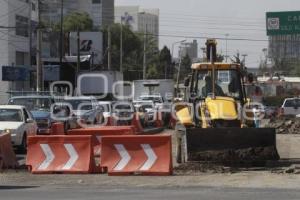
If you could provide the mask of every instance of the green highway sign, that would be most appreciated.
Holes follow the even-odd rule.
[[[268,36],[277,35],[285,35],[296,34],[300,34],[300,11],[289,11],[287,12],[267,12],[266,15],[266,22],[267,34]]]

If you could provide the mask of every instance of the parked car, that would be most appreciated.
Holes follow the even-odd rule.
[[[87,125],[93,125],[100,124],[102,120],[103,114],[101,110],[99,109],[98,102],[95,97],[82,96],[78,96],[76,97],[65,97],[64,102],[65,103],[69,104],[71,106],[70,111],[70,116],[67,125],[69,130],[70,129],[79,128],[86,124]]]
[[[164,102],[164,100],[162,96],[158,95],[143,95],[139,97],[138,100],[141,101],[152,101],[157,108],[159,108]]]
[[[99,108],[103,113],[103,116],[106,117],[110,117],[112,112],[112,102],[108,101],[100,101],[98,102]]]
[[[281,107],[280,114],[283,115],[292,115],[296,116],[296,115],[300,114],[300,98],[298,97],[294,97],[296,98],[286,98],[283,103]]]
[[[51,105],[55,103],[55,101],[54,97],[50,96],[43,96],[37,95],[35,96],[18,96],[10,98],[8,102],[8,105],[20,105],[24,106],[29,110],[36,122],[38,127],[38,134],[48,134],[50,131],[51,125],[54,121],[51,117],[51,112],[50,114],[51,106]]]
[[[135,114],[135,109],[132,103],[133,102],[125,101],[116,101],[118,102],[113,102],[112,107],[112,114],[113,118],[117,121],[117,125],[130,125],[133,117],[134,112]]]
[[[166,125],[169,121],[170,120],[171,114],[172,104],[170,100],[166,101],[164,101],[164,98],[162,96],[158,95],[143,95],[138,98],[139,101],[152,101],[154,103],[155,107],[155,109],[162,114],[162,119]]]
[[[155,115],[157,111],[153,102],[151,101],[133,101],[133,105],[135,106],[136,110],[140,117],[141,121],[141,122],[143,125],[144,126],[150,126],[154,124],[155,116]]]
[[[17,147],[22,151],[26,151],[27,143],[27,136],[36,134],[38,129],[36,122],[34,121],[33,117],[29,111],[24,106],[8,105],[1,105],[0,108],[0,129],[1,133],[3,131],[11,134],[12,144]]]

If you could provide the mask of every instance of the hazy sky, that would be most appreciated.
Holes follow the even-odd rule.
[[[204,0],[119,0],[115,0],[115,5],[138,5],[144,8],[160,8],[160,48],[166,45],[171,48],[173,43],[185,39],[192,41],[194,37],[198,40],[199,46],[199,56],[202,55],[200,48],[205,45],[205,40],[200,37],[208,37],[223,38],[223,40],[218,40],[218,50],[226,54],[226,36],[228,33],[227,49],[228,55],[232,56],[238,51],[242,54],[247,54],[246,63],[249,67],[258,67],[260,59],[263,56],[262,49],[268,47],[265,24],[265,13],[268,11],[291,11],[300,10],[300,0]],[[263,41],[237,41],[232,39],[240,39],[261,40]],[[175,45],[175,55],[177,57],[178,45]]]

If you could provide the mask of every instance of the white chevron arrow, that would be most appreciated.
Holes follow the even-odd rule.
[[[38,168],[38,170],[44,170],[48,168],[49,166],[53,161],[55,157],[49,145],[47,144],[40,144],[42,150],[46,157],[44,161],[42,163]]]
[[[62,169],[65,170],[70,170],[74,165],[78,159],[79,158],[78,154],[72,144],[64,144],[65,147],[70,157],[70,158],[67,163],[66,163]]]
[[[147,160],[140,169],[141,171],[145,171],[149,170],[153,166],[157,159],[157,156],[149,144],[141,144],[141,146],[143,149],[148,158]]]
[[[125,148],[124,145],[120,144],[114,144],[114,145],[118,152],[121,157],[121,159],[115,167],[114,170],[119,171],[123,170],[127,165],[131,159],[131,157]]]

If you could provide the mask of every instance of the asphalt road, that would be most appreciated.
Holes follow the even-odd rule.
[[[193,199],[198,200],[257,200],[255,199],[264,200],[300,200],[300,190],[272,189],[273,188],[265,189],[229,188],[207,187],[181,188],[146,188],[121,188],[113,187],[109,188],[93,187],[70,188],[56,187],[26,187],[0,186],[0,198],[7,200],[14,200],[18,199],[27,200],[41,199],[46,200],[53,200],[57,199],[64,200],[84,200],[99,200],[103,199],[108,200],[132,200],[136,199],[141,200],[141,199],[146,200],[158,199],[171,200]]]

